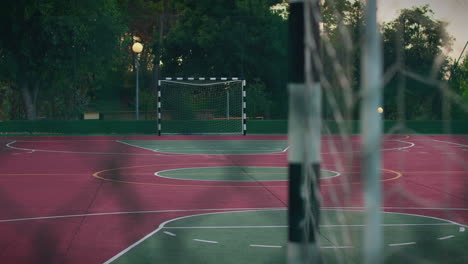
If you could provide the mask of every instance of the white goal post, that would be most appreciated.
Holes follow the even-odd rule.
[[[157,117],[158,135],[165,134],[241,134],[246,135],[246,93],[245,89],[246,81],[240,78],[214,77],[207,78],[199,77],[196,78],[168,77],[158,81],[158,94]]]

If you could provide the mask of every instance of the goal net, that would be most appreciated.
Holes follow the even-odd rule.
[[[384,1],[312,0],[290,0],[290,43],[289,110],[289,227],[287,252],[288,264],[309,263],[451,263],[466,262],[467,254],[460,244],[466,245],[468,216],[466,195],[468,174],[468,140],[467,134],[468,103],[466,84],[467,54],[463,51],[452,54],[446,54],[451,40],[444,28],[445,23],[427,6],[403,8],[396,13],[394,18],[379,22],[377,3],[384,11]],[[326,171],[339,173],[338,177],[327,177]]]
[[[244,89],[245,81],[238,78],[167,78],[159,81],[158,102],[158,134],[246,134],[246,115],[245,111],[246,103],[245,99],[246,93]]]

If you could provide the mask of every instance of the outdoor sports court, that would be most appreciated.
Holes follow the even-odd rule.
[[[0,263],[285,263],[287,239],[287,164],[288,142],[286,136],[110,136],[0,137]],[[383,189],[385,263],[468,263],[468,199],[466,193],[468,186],[468,136],[452,136],[395,135],[383,137],[383,164],[381,173]],[[346,143],[338,136],[323,136],[322,141],[322,157],[320,245],[325,263],[362,263],[362,231],[365,226],[364,215],[363,181],[360,171],[359,136],[352,136]]]

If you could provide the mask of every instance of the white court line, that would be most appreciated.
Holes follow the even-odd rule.
[[[395,141],[400,142],[408,144],[410,144],[410,146],[402,147],[398,148],[394,148],[397,150],[401,150],[410,148],[415,146],[415,144],[411,142],[400,140],[392,140]],[[390,149],[381,149],[384,150],[392,150]]]
[[[467,145],[456,143],[446,141],[436,140],[433,139],[432,141],[433,141],[449,144],[456,145],[464,147],[468,147],[468,145]]]
[[[206,240],[198,239],[193,239],[194,241],[206,243],[216,244],[219,242],[215,241]]]
[[[158,152],[157,149],[152,149],[139,146],[130,144],[122,141],[120,140],[116,140],[116,142],[127,145],[132,147],[148,150],[154,152]]]
[[[449,239],[455,237],[454,235],[450,235],[448,236],[437,238],[439,240],[444,240]]]
[[[286,207],[275,207],[273,208],[232,208],[198,209],[184,209],[162,210],[136,211],[113,212],[101,213],[76,214],[70,215],[58,215],[52,216],[34,217],[22,218],[8,219],[0,220],[0,223],[5,222],[32,221],[48,219],[80,217],[93,216],[117,215],[128,214],[143,214],[156,213],[179,212],[186,212],[209,211],[232,211],[243,210],[247,211],[266,210],[286,210]],[[463,211],[468,210],[468,208],[430,208],[408,207],[383,207],[384,209],[419,210],[452,210],[456,211],[459,210]],[[339,209],[344,210],[364,210],[364,207],[322,207],[323,210],[335,210]],[[465,228],[463,225],[453,222],[453,224],[460,226],[460,232],[464,232]],[[448,220],[442,219],[438,219],[441,220],[446,221]],[[393,212],[386,212],[389,213],[395,213]]]
[[[401,243],[389,244],[387,245],[392,247],[394,246],[398,246],[413,245],[417,243],[415,242],[408,242],[406,243]]]
[[[164,227],[164,229],[245,229],[264,228],[286,228],[289,226],[282,225],[280,226],[197,226],[173,227]]]
[[[285,149],[284,148],[282,152],[286,152],[289,148],[291,146],[287,146]]]
[[[148,150],[155,153],[133,153],[111,152],[92,152],[70,151],[51,150],[37,149],[32,149],[15,147],[10,144],[16,143],[16,141],[11,142],[5,145],[7,147],[13,149],[31,151],[33,152],[36,151],[52,153],[80,154],[108,155],[124,155],[147,156],[172,156],[195,155],[200,155],[200,153],[184,153],[164,152],[157,149],[155,150],[137,146],[132,145],[128,143],[123,142],[119,140],[111,140],[112,142],[116,142],[128,145],[134,147]],[[219,153],[221,154],[211,153],[207,155],[247,155],[270,154],[284,154],[281,152],[263,152],[256,150],[230,150],[233,151],[237,151],[248,152],[246,153],[242,153],[238,154],[232,153]],[[42,142],[40,141],[20,141],[23,142]],[[226,151],[224,150],[218,150],[221,151]],[[281,149],[278,150],[281,151]]]
[[[260,245],[252,244],[248,246],[253,247],[268,248],[282,248],[282,246],[270,245]]]
[[[177,235],[168,231],[164,231],[163,233],[170,236],[174,236],[173,237]]]
[[[403,150],[411,148],[415,146],[415,143],[410,142],[401,140],[386,140],[389,141],[396,141],[401,142],[407,144],[409,144],[409,146],[402,147],[388,148],[382,148],[381,151],[399,150]],[[320,154],[334,154],[353,153],[359,153],[362,151],[360,150],[356,150],[352,151],[343,151],[327,152],[323,152]]]
[[[160,173],[176,171],[181,170],[204,169],[232,168],[239,168],[239,166],[214,166],[212,167],[193,167],[183,168],[169,169],[155,172],[154,175],[161,178],[191,181],[202,181],[225,182],[250,182],[254,181],[251,177],[245,180],[227,180],[211,179],[189,178],[181,178],[166,176],[162,176]],[[244,168],[260,168],[287,169],[287,167],[262,166],[245,166]],[[327,179],[336,177],[341,176],[341,173],[332,170],[322,169],[320,170],[333,173],[336,175],[329,176],[321,179]],[[269,182],[280,182],[289,181],[286,179],[281,180],[261,179],[255,179],[255,181],[260,182],[268,181]],[[244,175],[248,175],[248,173],[242,172],[238,172]],[[231,174],[230,172],[226,174]]]
[[[133,248],[137,246],[150,237],[158,232],[162,229],[169,228],[165,226],[169,223],[174,222],[178,220],[199,216],[219,214],[230,213],[241,213],[246,211],[227,211],[223,212],[215,212],[198,214],[180,217],[168,220],[160,224],[158,228],[123,250],[107,261],[102,264],[108,264],[117,259],[129,251]],[[433,217],[420,215],[403,213],[387,212],[382,213],[391,214],[411,215],[415,216],[438,220],[448,222],[458,226],[465,226],[449,220]],[[269,209],[265,208],[264,209],[254,210],[248,210],[251,211],[284,211],[287,209],[285,208]],[[394,246],[407,244],[406,242],[402,244],[393,244]],[[326,210],[337,210],[335,209],[323,209]],[[357,210],[351,209],[350,211],[355,211]],[[416,244],[416,242],[408,242],[412,243]],[[346,210],[341,208],[339,209]],[[243,209],[238,209],[241,210]]]
[[[383,209],[389,209],[408,210],[438,210],[457,211],[468,211],[468,208],[451,208],[435,207],[431,208],[431,207],[426,208],[416,207],[380,207]],[[323,209],[349,209],[364,210],[367,208],[363,207],[320,207]]]
[[[452,223],[430,223],[426,224],[423,223],[419,224],[382,224],[378,226],[389,227],[395,227],[414,226],[438,226],[455,225]],[[361,224],[357,224],[353,225],[320,225],[320,227],[367,227],[367,225]]]
[[[0,220],[0,223],[8,222],[30,221],[51,219],[80,217],[95,216],[117,215],[132,214],[149,214],[156,213],[179,212],[218,211],[236,211],[241,210],[250,211],[254,211],[261,210],[259,211],[272,210],[285,210],[288,208],[282,207],[275,207],[273,208],[232,208],[198,209],[184,209],[162,210],[134,211],[115,212],[99,213],[76,214],[68,215],[59,215],[51,216],[33,217],[6,219]],[[460,211],[464,211],[468,210],[468,208],[430,208],[408,207],[381,207],[384,209],[416,210],[445,210]],[[360,211],[366,209],[363,207],[322,207],[322,210],[351,210]],[[466,226],[464,225],[453,222],[450,222],[456,225],[460,226],[460,232],[464,232]],[[438,219],[444,221],[449,221],[444,219]],[[384,212],[387,213],[396,213],[394,212]],[[405,214],[404,212],[399,214]]]
[[[247,148],[241,147],[241,149],[232,149],[228,150],[224,149],[202,149],[190,147],[186,147],[185,149],[188,150],[219,152],[228,152],[226,153],[184,153],[183,150],[184,148],[178,147],[173,148],[168,146],[164,151],[160,150],[157,151],[158,153],[170,155],[257,155],[262,154],[271,155],[284,154],[282,149],[273,148],[269,148],[268,151],[253,149],[249,147]],[[245,143],[250,141],[251,142],[262,142],[266,140],[233,140],[231,141],[241,141]],[[227,140],[209,140],[207,141],[214,142],[223,142]],[[286,141],[284,140],[267,140],[268,141]],[[201,143],[204,140],[200,140]],[[171,150],[173,152],[167,152]],[[234,153],[236,152],[242,152],[240,153]],[[131,141],[133,140],[128,140]]]
[[[16,141],[6,144],[6,147],[13,149],[20,150],[35,152],[34,151],[42,152],[55,153],[78,154],[83,154],[104,155],[127,155],[148,156],[152,156],[150,155],[157,156],[169,156],[178,155],[176,154],[166,154],[156,153],[152,154],[144,153],[132,153],[112,152],[91,152],[71,151],[50,150],[36,149],[32,149],[15,147],[10,144],[16,143]]]
[[[231,168],[240,168],[237,166],[215,166],[213,167],[193,167],[183,168],[169,169],[155,172],[154,175],[158,177],[169,179],[173,179],[185,181],[202,181],[225,182],[253,182],[252,177],[248,178],[245,180],[228,180],[210,179],[188,178],[179,178],[167,176],[163,176],[159,174],[161,173],[182,170],[205,169]],[[281,169],[285,169],[288,167],[278,167],[256,166],[248,166],[245,168],[268,168]],[[265,181],[278,182],[282,182],[287,181],[287,179],[279,180],[259,180],[255,179],[255,181],[261,182]],[[243,174],[246,175],[244,172],[240,171],[239,174]],[[338,174],[338,175],[335,176],[339,176],[338,172],[334,172]],[[228,173],[226,174],[230,174],[232,173]],[[235,173],[237,172],[232,172]]]
[[[183,153],[165,152],[158,149],[156,150],[132,145],[128,143],[123,142],[119,140],[101,140],[104,141],[109,141],[116,142],[128,145],[134,147],[145,149],[155,153],[129,153],[107,152],[91,152],[69,151],[50,150],[38,149],[33,149],[14,147],[10,145],[17,141],[14,141],[7,144],[6,143],[6,147],[13,149],[21,150],[36,151],[54,153],[80,154],[108,155],[124,155],[147,156],[155,155],[158,156],[165,156],[188,155],[201,155],[198,153]],[[209,155],[250,155],[267,154],[272,155],[283,154],[289,147],[289,146],[284,149],[279,152],[272,151],[264,152],[256,150],[243,150],[244,153],[237,154],[233,153],[222,153],[218,154],[214,153],[210,153]],[[416,145],[413,143],[401,140],[392,140],[408,144],[410,146],[394,148],[382,149],[382,151],[397,150],[402,150],[413,147]],[[320,154],[328,154],[351,153],[358,153],[361,151],[357,151],[343,152],[338,151],[336,152],[324,152]],[[20,141],[23,142],[43,142],[41,141]],[[92,142],[92,140],[89,141]]]
[[[276,208],[235,208],[213,209],[185,209],[163,210],[141,211],[112,212],[104,213],[72,214],[74,215],[58,215],[54,216],[34,217],[24,218],[8,219],[0,220],[0,223],[7,222],[15,222],[24,221],[41,220],[49,219],[83,217],[92,216],[120,215],[129,214],[141,214],[158,213],[181,212],[195,212],[218,211],[234,211],[243,210],[247,211],[268,210],[286,210],[286,208],[280,208],[274,207]]]
[[[275,226],[186,226],[168,227],[164,227],[164,229],[254,229],[259,228],[257,229],[270,228],[286,228],[289,226],[283,225],[279,225]],[[426,224],[422,223],[420,224],[382,224],[379,226],[388,227],[395,227],[416,226],[444,226],[455,225],[452,223],[430,223]],[[345,223],[341,225],[320,225],[319,228],[342,227],[365,227],[368,225],[360,224],[352,224],[346,225]]]
[[[319,248],[326,249],[339,249],[354,248],[351,246],[323,246]]]

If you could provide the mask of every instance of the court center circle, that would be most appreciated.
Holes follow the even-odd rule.
[[[237,182],[256,181],[288,181],[288,167],[260,167],[254,166],[250,167],[240,166],[229,166],[227,167],[203,167],[181,168],[159,171],[155,173],[156,176],[166,178],[182,180],[211,181],[233,181]],[[320,178],[328,178],[340,176],[340,173],[334,171],[321,169],[321,173]]]

